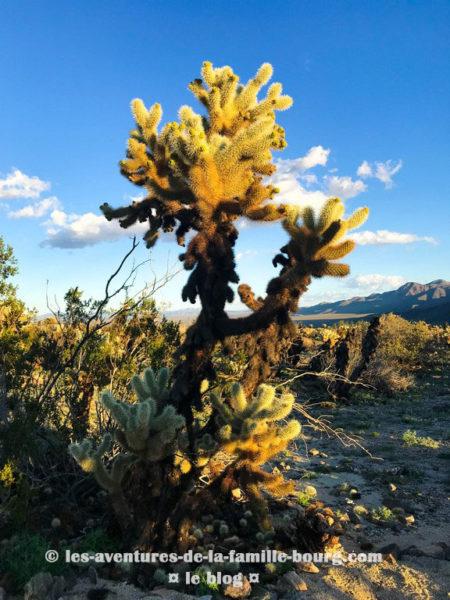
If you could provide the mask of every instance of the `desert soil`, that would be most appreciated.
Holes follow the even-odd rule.
[[[333,428],[355,435],[371,456],[359,448],[344,446],[336,439],[307,430],[304,442],[280,469],[287,469],[286,475],[298,480],[298,490],[310,484],[316,488],[318,498],[333,508],[346,524],[346,532],[341,541],[347,552],[382,552],[390,556],[380,565],[321,566],[318,574],[301,573],[308,587],[303,597],[322,599],[438,599],[450,597],[450,389],[447,374],[438,381],[423,383],[416,392],[401,399],[387,399],[382,402],[368,402],[345,406],[323,406],[310,409],[316,416],[324,414]],[[420,440],[409,447],[402,439],[406,430],[415,431]]]

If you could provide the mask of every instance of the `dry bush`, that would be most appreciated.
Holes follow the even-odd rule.
[[[389,396],[393,396],[397,392],[405,391],[412,387],[415,381],[414,376],[410,373],[402,372],[397,365],[389,363],[384,357],[376,357],[369,365],[362,375],[362,382],[373,386],[377,391]]]
[[[381,316],[381,325],[378,346],[373,358],[367,368],[362,375],[363,382],[374,386],[379,392],[389,395],[393,395],[397,392],[406,391],[414,385],[416,373],[427,370],[427,358],[430,352],[437,343],[441,333],[441,328],[433,326],[421,321],[417,322],[412,322],[394,314],[389,314]]]

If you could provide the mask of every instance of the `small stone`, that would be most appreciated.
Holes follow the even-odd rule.
[[[51,522],[51,526],[53,529],[57,529],[57,528],[61,527],[61,523],[60,519],[55,517],[56,518],[53,518]]]
[[[354,524],[361,524],[362,522],[362,520],[358,513],[357,513],[354,508],[353,510],[351,510],[349,515],[350,521]]]
[[[94,566],[90,565],[88,569],[88,570],[87,574],[90,581],[93,585],[97,585],[98,581],[98,575],[96,570]]]
[[[307,485],[304,489],[304,493],[308,496],[312,498],[317,496],[317,491],[315,487],[310,485]]]
[[[349,497],[353,499],[357,499],[361,498],[361,493],[355,488],[351,488],[349,492]]]
[[[25,586],[24,591],[24,600],[46,600],[50,595],[53,584],[53,579],[51,574],[44,572],[40,572],[33,576]]]
[[[407,555],[419,557],[424,556],[426,556],[426,553],[413,544],[402,552],[402,555]]]
[[[237,536],[235,535],[224,539],[224,544],[232,546],[235,546],[240,543],[241,539]]]
[[[315,448],[311,448],[309,451],[309,455],[312,456],[317,456],[321,453],[320,452],[319,450]]]
[[[393,493],[397,491],[397,486],[393,483],[389,483],[389,491]]]
[[[396,565],[397,563],[397,561],[393,554],[387,554],[384,559],[384,560],[387,564]]]
[[[244,598],[248,597],[251,593],[252,588],[247,578],[243,576],[243,578],[239,585],[234,585],[230,584],[226,586],[223,592],[225,596],[237,599]]]
[[[365,506],[361,505],[355,505],[354,509],[353,509],[356,514],[361,517],[366,517],[369,513],[368,509]]]
[[[319,572],[319,568],[314,563],[310,562],[307,562],[303,563],[299,563],[298,569],[305,572],[312,573],[317,573]]]
[[[415,520],[415,517],[412,515],[407,515],[404,517],[404,521],[406,525],[410,525],[414,524]]]
[[[281,586],[289,590],[303,591],[307,591],[307,585],[305,581],[299,576],[297,572],[291,571],[284,574],[280,581]]]
[[[391,543],[378,549],[378,552],[384,555],[392,555],[395,559],[399,559],[401,555],[401,550],[399,546],[395,543]]]

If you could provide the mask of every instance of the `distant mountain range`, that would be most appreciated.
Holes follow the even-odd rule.
[[[423,320],[433,324],[439,324],[450,322],[450,282],[442,279],[425,284],[411,282],[404,284],[396,290],[374,294],[364,297],[356,297],[331,303],[321,303],[313,306],[301,308],[299,312],[294,315],[295,320],[314,325],[329,324],[341,320],[366,320],[377,314],[393,312],[411,320]],[[178,310],[166,311],[165,314],[167,318],[187,324],[194,321],[199,312],[199,308],[189,308]],[[228,311],[231,317],[238,317],[249,313],[245,311]]]
[[[425,284],[410,282],[405,284],[395,290],[381,293],[375,293],[365,297],[356,297],[332,303],[321,303],[313,306],[301,308],[296,316],[298,320],[309,322],[330,322],[342,319],[353,320],[366,319],[373,315],[392,312],[411,320],[423,320],[433,323],[442,323],[450,321],[450,282],[442,279]]]

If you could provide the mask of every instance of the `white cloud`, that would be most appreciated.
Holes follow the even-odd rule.
[[[142,235],[148,228],[147,223],[141,223],[127,229],[121,228],[117,221],[107,221],[103,215],[97,215],[91,212],[80,214],[68,214],[60,210],[54,210],[50,216],[50,220],[46,223],[47,229],[47,239],[41,244],[48,246],[60,248],[80,248],[96,244],[105,241],[113,241],[125,237],[129,237],[135,234]]]
[[[256,250],[247,249],[239,252],[236,255],[236,260],[240,261],[243,259],[249,258],[257,256],[260,253]]]
[[[300,176],[299,175],[299,179],[305,182],[305,184],[309,185],[316,184],[318,181],[318,179],[316,175],[314,174],[305,174]]]
[[[29,198],[38,198],[42,192],[48,190],[50,187],[50,183],[43,181],[37,177],[31,177],[23,173],[19,169],[14,169],[3,179],[0,178],[0,198],[6,199]]]
[[[279,189],[279,193],[275,197],[277,201],[281,203],[296,204],[303,206],[311,206],[317,209],[321,207],[328,197],[324,192],[319,189],[314,190],[306,187],[302,184],[300,179],[293,173],[286,173],[281,170],[275,173],[271,178],[271,183]]]
[[[371,166],[367,161],[363,161],[357,170],[357,175],[364,178],[368,178],[370,177],[375,178],[384,183],[386,188],[391,188],[393,185],[393,176],[399,172],[403,165],[402,159],[395,162],[391,160],[388,160],[384,162],[376,162]]]
[[[280,160],[276,161],[277,170],[269,181],[280,190],[275,199],[281,203],[297,204],[303,206],[309,205],[318,211],[330,196],[338,196],[344,199],[352,198],[368,188],[362,180],[353,180],[349,177],[330,175],[322,177],[320,181],[315,173],[306,173],[304,172],[317,166],[326,166],[328,159],[331,150],[319,145],[311,148],[305,156],[296,159]]]
[[[341,198],[342,199],[349,199],[367,190],[367,186],[362,180],[352,180],[352,178],[348,176],[333,176],[325,178],[329,195]]]
[[[56,197],[53,196],[42,200],[34,204],[31,204],[24,207],[15,211],[8,211],[8,217],[15,219],[28,218],[38,218],[43,216],[52,210],[58,209],[60,207],[60,203]]]
[[[381,230],[376,231],[364,231],[351,234],[349,237],[359,244],[362,245],[374,245],[397,244],[408,244],[416,242],[425,242],[433,244],[437,243],[434,238],[427,236],[419,236],[415,234],[394,232],[395,231]]]
[[[325,166],[328,160],[330,149],[325,149],[323,146],[319,145],[310,148],[305,156],[294,159],[280,159],[276,161],[277,167],[277,171],[281,172],[285,174],[289,173],[293,173],[297,175],[302,172],[318,166]]]
[[[403,276],[397,275],[367,274],[348,278],[346,281],[346,287],[365,292],[369,292],[384,291],[397,288],[404,284],[407,280]]]
[[[370,165],[367,161],[363,161],[363,163],[358,167],[357,174],[359,177],[363,177],[363,178],[372,176],[372,169]]]

